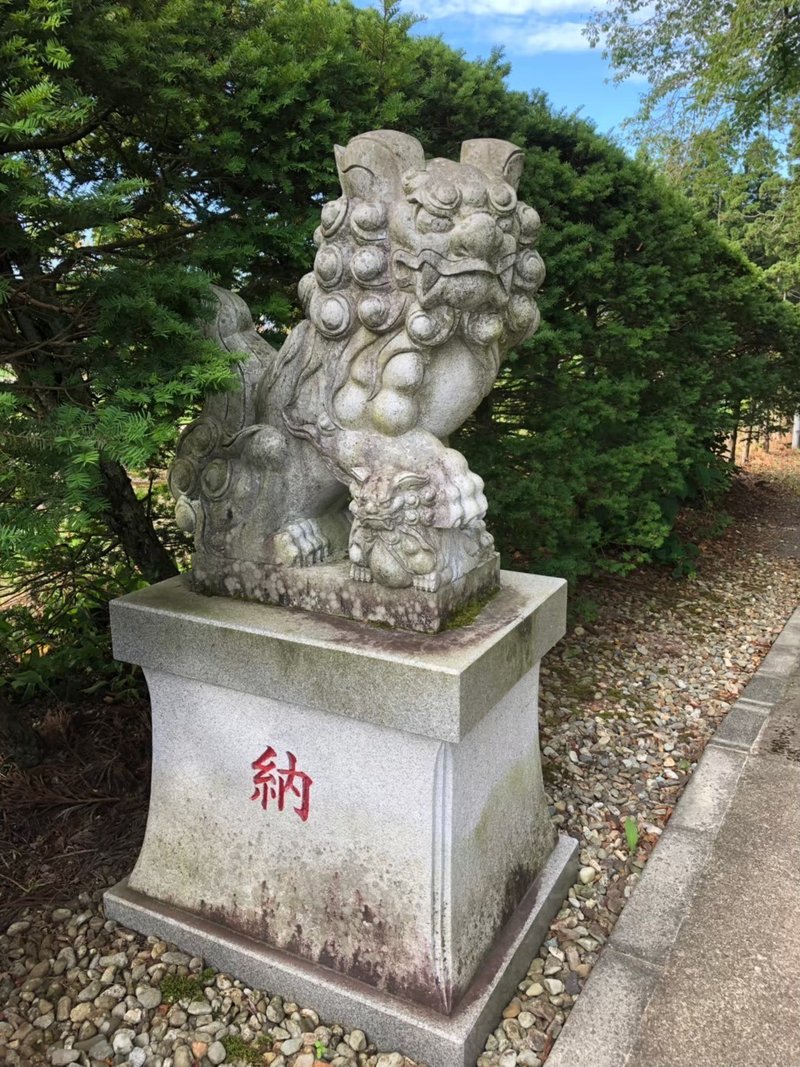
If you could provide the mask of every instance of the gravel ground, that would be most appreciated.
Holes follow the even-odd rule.
[[[593,619],[576,626],[547,659],[542,672],[541,736],[545,777],[554,820],[581,843],[581,872],[529,971],[478,1061],[478,1067],[539,1067],[544,1062],[667,821],[705,745],[800,600],[800,457],[765,460],[732,499],[735,522],[724,536],[702,546],[698,576],[680,583],[653,568],[623,579],[584,586],[582,596],[598,604]],[[314,1011],[247,987],[158,941],[139,937],[104,919],[97,892],[61,908],[28,909],[0,938],[0,1062],[22,1067],[76,1063],[85,1067],[205,1067],[226,1062],[290,1067],[422,1067],[397,1052],[378,1052],[361,1031],[322,1024]]]

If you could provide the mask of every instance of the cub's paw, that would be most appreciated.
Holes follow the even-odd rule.
[[[368,567],[355,563],[351,563],[350,570],[350,576],[352,580],[367,583],[372,582],[373,578],[371,571]]]
[[[413,581],[414,588],[421,592],[436,592],[442,583],[442,576],[438,572],[434,571],[427,574],[414,576]]]

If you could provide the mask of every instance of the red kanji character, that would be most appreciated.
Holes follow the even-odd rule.
[[[275,762],[276,752],[270,745],[251,765],[256,772],[253,778],[255,789],[250,799],[255,800],[260,798],[262,806],[266,811],[270,800],[277,800],[278,811],[284,811],[287,794],[292,794],[300,800],[300,806],[293,809],[304,822],[308,820],[310,800],[310,790],[314,780],[306,773],[297,769],[296,756],[291,752],[287,752],[289,767],[278,769]]]
[[[255,790],[250,799],[255,800],[261,797],[262,806],[266,811],[270,799],[275,799],[277,794],[273,772],[276,767],[274,760],[277,752],[270,746],[250,765],[257,772],[253,777]],[[282,803],[278,806],[283,808]]]
[[[290,792],[300,799],[301,803],[294,810],[304,822],[308,819],[310,799],[310,789],[313,782],[309,775],[302,771],[298,771],[296,767],[296,756],[291,752],[286,752],[289,760],[289,767],[278,771],[279,775],[279,809],[283,810],[286,793]]]

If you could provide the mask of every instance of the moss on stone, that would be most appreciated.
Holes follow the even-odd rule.
[[[455,630],[472,624],[489,601],[495,597],[499,591],[499,586],[491,590],[471,599],[451,614],[446,620],[442,628],[443,631]]]

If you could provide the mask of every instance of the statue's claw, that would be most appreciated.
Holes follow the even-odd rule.
[[[275,538],[276,555],[281,563],[290,566],[305,567],[325,562],[331,555],[331,542],[321,531],[316,519],[303,519],[286,527]]]
[[[414,576],[413,581],[414,588],[421,592],[436,592],[441,584],[441,575],[435,571],[426,574]]]

